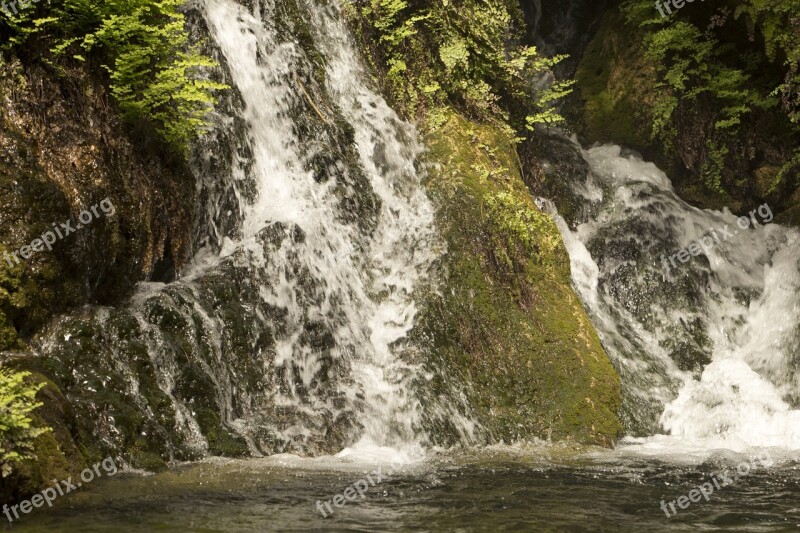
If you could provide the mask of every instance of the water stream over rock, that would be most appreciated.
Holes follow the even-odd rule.
[[[80,395],[71,396],[88,433],[99,405],[111,405],[130,414],[125,419],[106,417],[97,429],[103,445],[114,451],[133,447],[140,455],[155,454],[164,459],[188,459],[209,453],[226,454],[292,452],[314,454],[337,451],[349,445],[406,448],[425,438],[418,425],[417,402],[409,384],[418,370],[398,343],[412,327],[416,312],[414,293],[424,280],[437,251],[432,208],[421,186],[417,164],[421,148],[414,131],[372,90],[336,7],[305,1],[301,17],[286,12],[285,4],[264,1],[251,10],[231,0],[207,0],[198,7],[226,79],[236,92],[218,113],[215,128],[193,156],[193,167],[204,189],[206,230],[191,265],[175,283],[144,283],[126,308],[86,310],[83,315],[61,319],[39,341],[39,352],[60,365],[59,374],[66,384],[82,384]],[[132,432],[145,421],[141,436]]]
[[[783,527],[790,518],[798,525],[796,450],[800,449],[800,303],[800,232],[774,224],[769,205],[753,206],[747,229],[731,212],[696,209],[679,198],[664,172],[618,146],[580,147],[557,135],[541,145],[542,171],[562,213],[546,198],[537,201],[556,221],[569,254],[573,283],[622,381],[622,419],[627,436],[615,450],[527,438],[558,420],[571,430],[595,428],[561,409],[565,405],[584,414],[596,410],[588,389],[609,391],[603,399],[614,423],[608,443],[617,432],[618,383],[568,282],[567,258],[560,247],[560,279],[544,263],[535,271],[567,291],[546,293],[539,284],[523,283],[514,298],[493,300],[462,283],[448,335],[461,335],[476,351],[449,346],[454,365],[469,360],[436,385],[424,350],[410,340],[424,292],[444,293],[437,284],[446,251],[436,227],[437,213],[425,191],[424,147],[413,127],[387,106],[361,62],[337,3],[312,0],[196,1],[188,11],[197,42],[220,63],[213,76],[231,85],[216,110],[212,131],[196,144],[190,161],[200,191],[192,260],[175,281],[143,283],[121,307],[88,307],[55,320],[33,343],[44,373],[60,385],[74,411],[75,442],[92,442],[99,452],[160,474],[143,476],[128,469],[113,480],[100,479],[64,506],[36,516],[26,527],[84,531],[89,520],[98,528],[249,531],[317,529],[323,519],[314,503],[343,494],[374,467],[402,464],[366,496],[336,511],[330,523],[342,530],[577,530],[589,523],[600,530],[681,529],[684,523],[752,526],[753,518],[740,510],[757,495],[761,522]],[[657,503],[705,481],[709,474],[766,448],[774,455],[777,475],[765,468],[718,496],[713,518],[699,505],[667,523]],[[461,274],[499,291],[516,286],[486,272],[506,245],[477,221],[469,230],[488,242],[484,248],[462,243],[473,261]],[[557,35],[579,49],[586,42],[567,22],[584,2],[569,3],[547,22],[538,1],[527,3],[535,24],[556,24]],[[475,405],[520,433],[519,442],[493,442],[474,417]],[[451,173],[495,163],[496,148],[466,139],[478,160],[452,161]],[[532,240],[529,196],[502,222]],[[459,176],[452,175],[453,194],[476,193],[460,206],[485,214],[479,187],[457,189]],[[498,315],[508,330],[471,327],[496,307],[519,307]],[[602,387],[590,362],[600,354],[612,386]],[[514,280],[526,266],[505,255],[505,278]],[[517,343],[540,351],[510,350],[509,361],[493,355]],[[451,436],[437,441],[430,426]],[[556,309],[546,322],[536,311]],[[498,337],[524,334],[507,345]],[[563,399],[568,384],[580,390]],[[502,180],[518,178],[505,167]]]
[[[195,149],[192,160],[202,200],[193,260],[174,283],[143,283],[127,305],[116,308],[89,308],[55,322],[36,340],[36,348],[75,406],[78,431],[92,436],[107,453],[129,452],[139,466],[214,455],[239,456],[290,452],[302,455],[390,449],[405,452],[428,441],[415,388],[422,365],[405,339],[417,316],[417,298],[442,250],[434,225],[434,210],[422,185],[421,146],[416,131],[388,106],[365,71],[335,3],[262,1],[248,7],[231,0],[202,0],[191,11],[195,31],[210,36],[205,49],[221,63],[216,75],[233,87],[218,108],[213,130]],[[709,447],[775,446],[800,449],[800,396],[796,357],[800,343],[798,232],[774,225],[768,206],[754,206],[755,228],[739,228],[732,213],[698,210],[677,198],[664,172],[617,147],[605,146],[580,151],[585,169],[571,176],[575,209],[556,217],[571,258],[574,283],[623,381],[622,418],[628,435],[641,439],[668,432],[674,439]],[[709,243],[689,261],[675,260],[676,252],[706,238]],[[553,154],[557,160],[575,160],[576,147],[564,142]],[[455,438],[472,433],[472,420],[451,420]],[[721,240],[709,232],[732,227],[733,236]]]
[[[576,195],[582,199],[582,209],[568,221],[557,219],[571,257],[574,282],[623,380],[623,413],[628,432],[639,438],[668,432],[674,445],[744,450],[750,447],[800,448],[800,405],[797,358],[800,335],[800,260],[798,231],[772,224],[773,214],[768,204],[754,207],[747,217],[738,218],[727,211],[709,211],[692,207],[676,196],[665,173],[616,146],[600,146],[581,152],[591,171],[583,183],[577,180]]]

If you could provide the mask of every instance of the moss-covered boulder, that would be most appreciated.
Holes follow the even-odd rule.
[[[420,342],[428,342],[430,374],[423,388],[436,396],[453,398],[452,409],[442,409],[429,401],[426,416],[434,441],[445,442],[464,431],[454,421],[456,412],[478,421],[478,440],[508,442],[521,439],[569,439],[583,443],[611,445],[622,430],[617,414],[620,403],[620,382],[581,303],[572,288],[568,255],[554,222],[537,208],[520,175],[513,135],[500,125],[474,123],[453,112],[446,112],[444,124],[426,135],[432,169],[427,185],[438,212],[437,220],[448,249],[440,262],[441,288],[427,295],[414,336]]]

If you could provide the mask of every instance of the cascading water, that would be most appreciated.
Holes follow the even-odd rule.
[[[146,475],[122,471],[87,479],[66,472],[53,509],[47,491],[2,511],[19,531],[153,530],[276,531],[324,530],[351,531],[559,531],[593,529],[600,531],[786,530],[799,528],[797,451],[800,447],[800,251],[800,231],[776,225],[768,206],[750,206],[757,227],[744,230],[729,211],[700,210],[679,199],[663,171],[614,145],[584,150],[561,136],[538,131],[518,160],[542,167],[526,175],[558,202],[561,214],[545,198],[536,201],[555,218],[571,258],[573,282],[622,380],[624,425],[629,436],[614,450],[540,441],[494,442],[472,413],[476,397],[496,418],[542,418],[539,406],[519,394],[550,380],[555,391],[575,374],[554,371],[563,337],[576,333],[579,364],[592,365],[581,349],[590,344],[582,313],[577,331],[563,325],[562,313],[530,324],[548,335],[518,325],[515,312],[496,316],[547,355],[541,365],[511,344],[512,356],[532,369],[523,375],[489,356],[507,346],[502,342],[471,352],[413,334],[416,295],[439,288],[425,273],[452,273],[433,227],[434,215],[416,170],[421,148],[414,133],[372,89],[333,0],[191,0],[187,16],[199,46],[221,64],[212,75],[232,88],[220,96],[212,131],[196,144],[191,162],[198,186],[193,258],[175,282],[142,284],[130,301],[113,308],[88,307],[56,320],[33,341],[39,359],[30,357],[67,397],[47,399],[77,443],[91,449],[72,452],[147,469]],[[604,3],[577,0],[550,5],[534,0],[535,27],[555,27],[556,35],[578,48],[589,34],[562,23]],[[444,344],[445,357],[478,359],[471,374],[436,384],[431,351]],[[440,293],[463,291],[471,298],[443,319],[445,333],[474,306],[478,318],[498,301],[447,281]],[[526,287],[518,293],[528,311],[553,296]],[[481,261],[497,261],[502,248],[459,251],[455,241],[449,255],[474,254]],[[516,232],[528,227],[528,205],[503,222]],[[482,446],[421,451],[414,445],[457,441]],[[616,403],[616,383],[604,365],[608,393],[602,402]],[[167,460],[192,460],[217,456],[158,472]],[[558,253],[559,277],[543,276],[563,288],[563,255]],[[470,318],[468,341],[486,333]],[[580,421],[559,410],[555,415],[579,430]],[[597,409],[591,398],[576,397],[581,409]],[[466,395],[472,385],[488,388],[488,394]],[[467,278],[488,272],[466,265]]]
[[[291,452],[322,455],[348,447],[401,449],[425,439],[412,381],[419,375],[413,352],[402,341],[413,325],[416,312],[414,296],[438,254],[433,210],[421,186],[417,164],[422,148],[412,127],[401,120],[371,87],[335,4],[291,3],[266,1],[247,7],[230,0],[205,0],[197,5],[194,24],[210,37],[207,48],[222,64],[217,74],[233,87],[218,109],[215,127],[191,159],[202,192],[196,255],[177,282],[144,284],[126,307],[89,309],[56,322],[39,338],[37,347],[53,373],[69,393],[85,431],[93,431],[110,450],[134,449],[166,459],[192,459],[208,453],[227,454]],[[574,281],[624,382],[623,418],[630,435],[645,437],[665,430],[687,441],[800,447],[796,361],[800,313],[793,301],[798,293],[797,232],[765,222],[666,272],[659,256],[670,255],[717,228],[737,222],[733,214],[694,209],[676,197],[666,176],[652,165],[621,154],[617,147],[601,147],[582,152],[592,172],[588,182],[577,185],[585,217],[576,225],[558,220],[572,259]]]
[[[312,1],[297,3],[302,12],[290,17],[283,4],[268,1],[245,7],[231,0],[207,0],[198,7],[234,97],[222,109],[210,138],[193,158],[195,171],[205,191],[207,234],[190,267],[173,284],[145,284],[125,309],[95,309],[55,324],[39,342],[39,352],[64,365],[64,382],[85,383],[89,392],[73,399],[80,412],[101,415],[102,405],[135,404],[135,421],[108,419],[97,433],[109,449],[124,449],[133,437],[131,427],[148,436],[146,452],[189,459],[208,452],[227,454],[243,438],[251,452],[327,453],[355,444],[403,449],[422,439],[411,381],[417,371],[398,343],[412,327],[415,315],[414,292],[424,280],[437,247],[433,225],[433,210],[421,186],[416,164],[421,150],[413,127],[402,121],[372,89],[333,3],[325,8]],[[97,357],[104,368],[82,364]],[[220,162],[220,151],[237,155]]]
[[[312,2],[305,5],[317,35],[316,44],[327,59],[326,88],[353,131],[359,162],[380,205],[373,234],[361,235],[359,226],[342,220],[351,204],[335,195],[335,179],[321,187],[303,167],[302,158],[324,157],[325,145],[300,148],[282,99],[312,98],[300,80],[297,87],[279,85],[277,96],[270,78],[291,81],[297,70],[297,47],[290,43],[275,43],[275,36],[267,34],[264,21],[233,2],[207,2],[206,9],[214,38],[221,48],[245,102],[254,140],[259,198],[245,219],[245,245],[255,243],[255,237],[269,224],[283,224],[302,230],[304,243],[292,242],[269,260],[266,300],[273,306],[288,309],[295,329],[277,341],[277,365],[298,370],[307,388],[321,367],[313,352],[297,344],[309,318],[330,321],[333,339],[340,348],[333,358],[352,359],[354,386],[344,392],[348,399],[363,406],[364,439],[393,445],[414,440],[414,402],[405,386],[414,369],[401,361],[390,347],[410,330],[415,313],[412,294],[433,256],[432,209],[421,187],[414,164],[420,151],[413,129],[398,118],[382,98],[372,91],[334,6],[324,9]],[[292,281],[286,277],[299,255],[304,268],[323,288],[317,308],[310,312],[299,307]],[[297,401],[296,389],[279,400],[290,404]],[[331,162],[333,175],[345,172],[341,162]],[[323,120],[334,119],[315,109]],[[275,5],[260,7],[267,14]]]
[[[671,437],[656,437],[657,442],[680,446],[741,450],[756,445],[800,449],[800,387],[797,364],[800,342],[800,232],[774,224],[770,206],[752,206],[750,227],[728,211],[710,211],[692,207],[677,197],[665,173],[634,155],[625,155],[617,146],[600,146],[581,152],[591,170],[585,183],[578,184],[575,191],[583,205],[583,215],[569,225],[560,215],[556,218],[571,257],[574,284],[591,314],[606,347],[622,377],[624,395],[623,416],[629,433],[642,437],[666,431]],[[698,255],[684,263],[673,255],[706,237]]]

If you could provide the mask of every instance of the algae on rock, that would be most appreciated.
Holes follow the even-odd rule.
[[[514,139],[501,125],[474,123],[449,110],[444,124],[426,135],[431,167],[427,186],[438,212],[437,221],[448,248],[441,261],[442,287],[426,295],[414,337],[421,342],[428,342],[430,381],[420,387],[429,394],[462,399],[453,409],[474,418],[479,426],[478,440],[507,442],[535,438],[573,441],[610,446],[621,433],[621,425],[617,413],[620,403],[620,382],[581,303],[571,287],[569,259],[554,221],[537,208],[520,175]],[[426,415],[434,442],[449,442],[458,431],[449,419],[455,412],[430,407]]]

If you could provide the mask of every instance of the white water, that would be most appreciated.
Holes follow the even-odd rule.
[[[741,451],[754,447],[777,447],[793,450],[800,449],[800,387],[797,356],[800,345],[800,232],[768,223],[770,208],[754,215],[760,223],[756,229],[739,230],[736,217],[728,211],[699,210],[677,198],[666,175],[650,163],[621,155],[619,146],[600,146],[582,152],[594,175],[581,193],[598,212],[572,231],[561,217],[556,217],[572,260],[573,280],[631,397],[627,404],[632,419],[661,414],[655,436],[626,440],[633,447],[663,451],[725,449]],[[732,235],[684,264],[676,260],[677,268],[664,269],[661,259],[727,225]],[[678,343],[696,354],[707,354],[711,363],[680,368],[670,354]],[[698,331],[708,342],[691,345]]]
[[[290,111],[310,90],[294,80],[303,54],[295,43],[279,42],[268,21],[275,6],[269,2],[259,7],[266,21],[231,0],[207,0],[205,10],[211,33],[221,50],[246,106],[245,114],[254,149],[254,173],[259,199],[247,208],[242,241],[227,243],[221,255],[230,257],[244,249],[265,278],[261,296],[273,306],[287,310],[292,329],[278,339],[276,364],[299,373],[305,386],[311,388],[320,367],[317,353],[297,342],[309,320],[333,324],[336,346],[333,357],[351,360],[353,384],[343,391],[350,401],[364,409],[358,419],[365,429],[359,447],[408,447],[417,441],[417,402],[408,383],[417,371],[391,346],[411,330],[416,312],[413,293],[424,279],[434,255],[433,212],[414,166],[421,149],[412,127],[399,119],[382,98],[372,91],[335,6],[323,9],[314,1],[304,5],[313,19],[310,25],[317,31],[316,45],[327,57],[327,89],[354,131],[360,163],[381,203],[376,231],[364,236],[355,225],[342,221],[340,199],[335,193],[336,179],[320,184],[303,167],[304,160],[326,146],[298,146]],[[277,222],[302,229],[306,239],[300,244],[287,238],[277,253],[266,257],[257,237],[261,231]],[[299,301],[296,272],[299,267],[316,281],[315,295],[308,301]],[[301,406],[296,390],[283,391],[278,403]],[[310,412],[334,410],[332,406],[301,405]],[[303,433],[308,428],[296,427],[288,430]],[[347,171],[340,162],[339,175]]]

